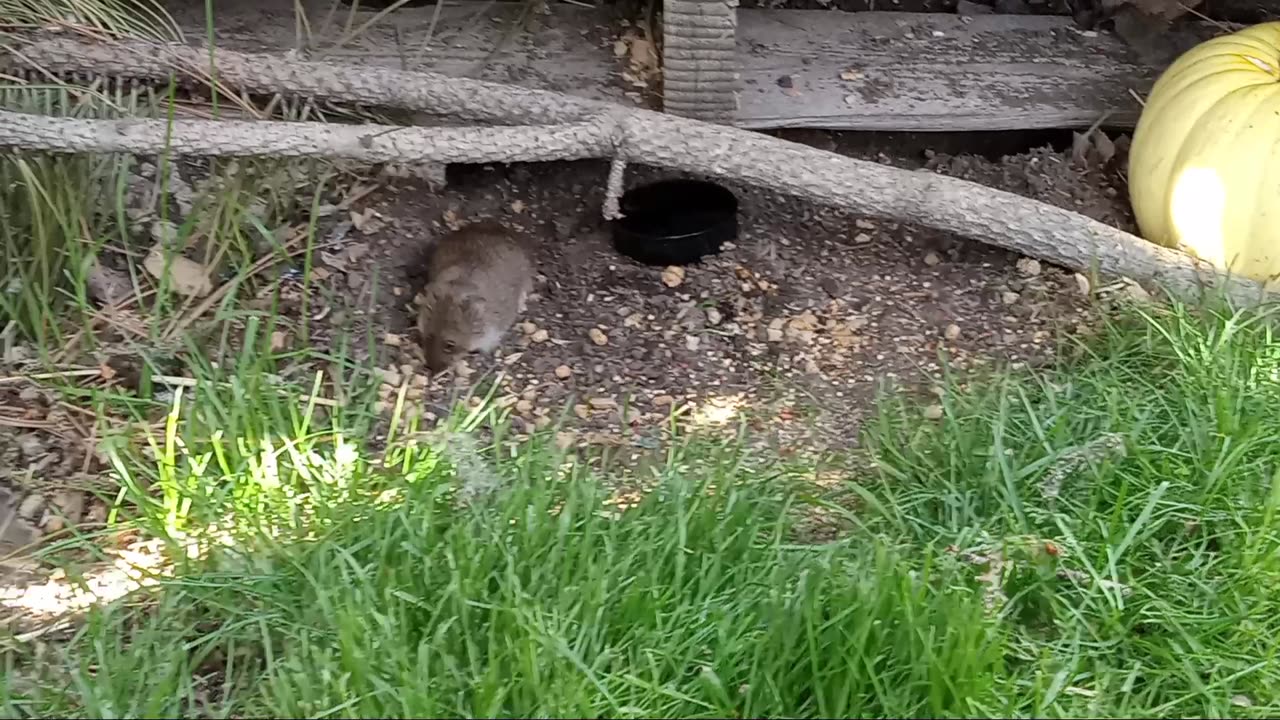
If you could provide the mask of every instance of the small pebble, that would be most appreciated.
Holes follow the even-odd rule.
[[[1019,301],[1020,297],[1018,293],[1010,291],[1004,291],[1001,296],[1001,300],[1004,304],[1009,305],[1015,304]]]
[[[603,331],[598,328],[591,328],[588,333],[589,336],[593,343],[598,346],[605,346],[608,342],[608,337]]]
[[[931,404],[925,408],[923,414],[926,419],[931,420],[937,420],[942,418],[944,413],[942,406],[938,404]]]
[[[1042,270],[1040,263],[1036,259],[1024,257],[1019,259],[1016,263],[1017,270],[1023,275],[1028,277],[1032,277],[1040,275]]]
[[[945,338],[949,341],[954,341],[960,336],[961,330],[959,326],[953,323],[948,325],[945,330],[944,333]]]
[[[1151,296],[1142,286],[1135,282],[1126,283],[1126,287],[1125,291],[1127,296],[1132,300],[1140,302],[1148,302],[1152,300]]]
[[[924,256],[924,263],[929,266],[935,266],[941,263],[941,258],[938,253],[931,251]]]
[[[549,338],[549,332],[544,329],[538,329],[530,334],[530,340],[535,343],[539,343],[546,342]]]
[[[1084,275],[1079,273],[1075,273],[1074,277],[1078,291],[1083,295],[1089,295],[1091,291],[1091,284],[1088,278]]]
[[[682,284],[685,279],[685,268],[678,266],[668,266],[662,271],[661,278],[664,285],[674,288]]]
[[[573,370],[567,365],[562,364],[555,368],[554,373],[557,378],[566,379],[572,376]]]

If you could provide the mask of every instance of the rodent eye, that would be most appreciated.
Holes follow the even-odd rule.
[[[447,352],[453,352],[456,348],[456,344],[452,341],[446,341],[443,346]]]

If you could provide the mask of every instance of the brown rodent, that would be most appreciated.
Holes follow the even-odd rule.
[[[418,317],[418,329],[428,368],[433,374],[446,369],[462,356],[472,352],[487,352],[496,348],[519,314],[525,310],[527,294],[532,291],[534,271],[532,261],[512,231],[493,221],[478,221],[444,235],[432,251],[428,264],[429,281],[423,291]]]

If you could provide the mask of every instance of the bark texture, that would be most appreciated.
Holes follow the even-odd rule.
[[[224,52],[215,55],[218,81],[239,90],[321,96],[328,100],[400,107],[467,120],[520,124],[494,128],[347,126],[313,123],[66,119],[0,112],[0,147],[63,152],[169,152],[180,155],[305,156],[373,161],[466,162],[542,161],[559,159],[610,158],[735,180],[849,209],[855,213],[948,231],[1080,271],[1093,271],[1157,283],[1178,297],[1196,302],[1207,289],[1219,289],[1238,304],[1251,304],[1267,298],[1268,290],[1250,279],[1226,276],[1183,253],[1154,244],[1074,212],[956,178],[884,166],[742,130],[671,115],[498,84],[377,68],[354,68]],[[209,53],[196,47],[134,43],[108,45],[61,39],[28,44],[22,55],[56,73],[96,73],[120,77],[166,79],[171,72],[209,75]]]

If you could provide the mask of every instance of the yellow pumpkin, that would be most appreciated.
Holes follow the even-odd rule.
[[[1165,70],[1153,86],[1134,132],[1129,159],[1129,195],[1139,228],[1146,240],[1170,247],[1179,247],[1223,270],[1264,282],[1280,275],[1280,22],[1267,22],[1209,40],[1184,53]]]

